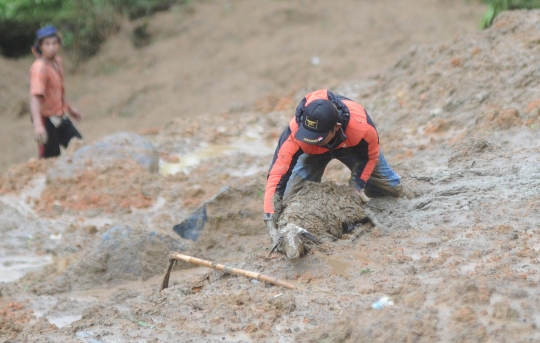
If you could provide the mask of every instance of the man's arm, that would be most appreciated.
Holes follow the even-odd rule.
[[[71,116],[72,117],[78,121],[82,121],[84,117],[83,116],[81,112],[76,108],[72,106],[66,100],[65,104],[66,103],[68,111]]]
[[[284,194],[287,183],[291,175],[298,158],[303,152],[301,148],[296,144],[292,138],[291,129],[288,127],[283,133],[277,146],[267,179],[264,202],[264,211],[268,214],[272,214],[276,211],[274,201],[277,198],[281,198]]]
[[[279,240],[279,236],[277,228],[277,221],[281,213],[282,198],[284,194],[287,183],[291,175],[298,158],[303,152],[297,144],[293,141],[290,127],[286,127],[288,128],[284,131],[276,148],[273,160],[270,167],[265,190],[264,205],[264,220],[270,237],[275,248]]]
[[[45,144],[48,138],[47,135],[40,112],[41,108],[41,95],[31,95],[30,102],[30,108],[34,130],[34,137],[38,144]]]
[[[376,129],[371,125],[360,142],[360,145],[364,141],[367,145],[367,149],[368,161],[363,163],[357,167],[359,168],[358,173],[359,180],[356,180],[354,190],[364,204],[370,201],[370,198],[365,194],[364,190],[365,186],[378,162],[379,153],[380,149],[378,135]]]
[[[378,134],[376,130],[373,126],[369,126],[368,130],[367,130],[363,139],[368,144],[367,148],[368,160],[363,170],[359,170],[359,179],[358,185],[361,185],[362,190],[370,177],[377,164],[379,155],[380,148]]]

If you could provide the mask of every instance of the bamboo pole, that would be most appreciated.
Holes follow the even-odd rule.
[[[178,260],[179,260],[194,264],[199,265],[218,270],[223,271],[227,273],[239,275],[273,284],[284,287],[290,289],[295,289],[295,286],[291,284],[285,282],[262,274],[241,269],[236,268],[228,267],[224,265],[216,263],[177,253],[173,253],[170,258],[169,265],[163,280],[161,290],[168,288],[169,279],[173,264]]]

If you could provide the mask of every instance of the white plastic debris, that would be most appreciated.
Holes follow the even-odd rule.
[[[317,65],[320,63],[320,59],[316,56],[314,56],[313,58],[312,56],[311,63],[316,66]]]
[[[54,240],[60,240],[62,238],[62,234],[60,233],[54,233],[55,234],[51,234],[49,237],[49,239]]]
[[[384,307],[393,306],[394,304],[394,303],[389,297],[385,296],[384,296],[381,298],[376,302],[372,304],[372,308],[376,309],[380,309]]]

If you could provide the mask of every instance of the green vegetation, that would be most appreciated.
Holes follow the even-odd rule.
[[[489,4],[489,7],[482,19],[480,26],[483,29],[490,27],[495,17],[500,13],[507,10],[522,9],[531,9],[540,8],[540,0],[486,0],[485,2]]]
[[[374,272],[374,270],[370,268],[364,268],[360,270],[360,274],[363,275],[368,274],[368,275]]]
[[[63,45],[74,52],[80,60],[91,56],[97,52],[101,43],[113,32],[117,29],[117,17],[123,16],[133,19],[141,18],[161,10],[165,10],[178,1],[174,0],[0,0],[0,50],[6,57],[17,57],[22,56],[30,52],[30,47],[34,41],[36,30],[45,25],[53,24],[63,33]]]
[[[167,10],[172,5],[179,1],[171,0],[110,0],[106,2],[111,4],[115,9],[131,19],[137,19],[150,14],[160,11]]]

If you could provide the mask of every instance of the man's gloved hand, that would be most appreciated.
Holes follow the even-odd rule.
[[[357,184],[354,189],[355,193],[359,196],[362,202],[365,203],[369,202],[371,199],[368,197],[367,196],[364,191],[365,182],[364,182],[361,180],[360,180],[362,184],[360,185]]]
[[[355,191],[358,195],[363,203],[368,203],[371,199],[365,194],[364,189],[360,190],[360,191],[355,189]]]
[[[280,216],[283,208],[283,198],[281,194],[275,193],[273,198],[274,208],[274,213],[265,213],[263,219],[267,227],[268,232],[274,246],[278,243],[279,235],[277,225]]]
[[[272,244],[275,245],[277,244],[279,237],[278,231],[277,228],[277,221],[275,218],[275,214],[265,213],[263,219],[266,225],[267,229],[267,230],[272,241]]]

